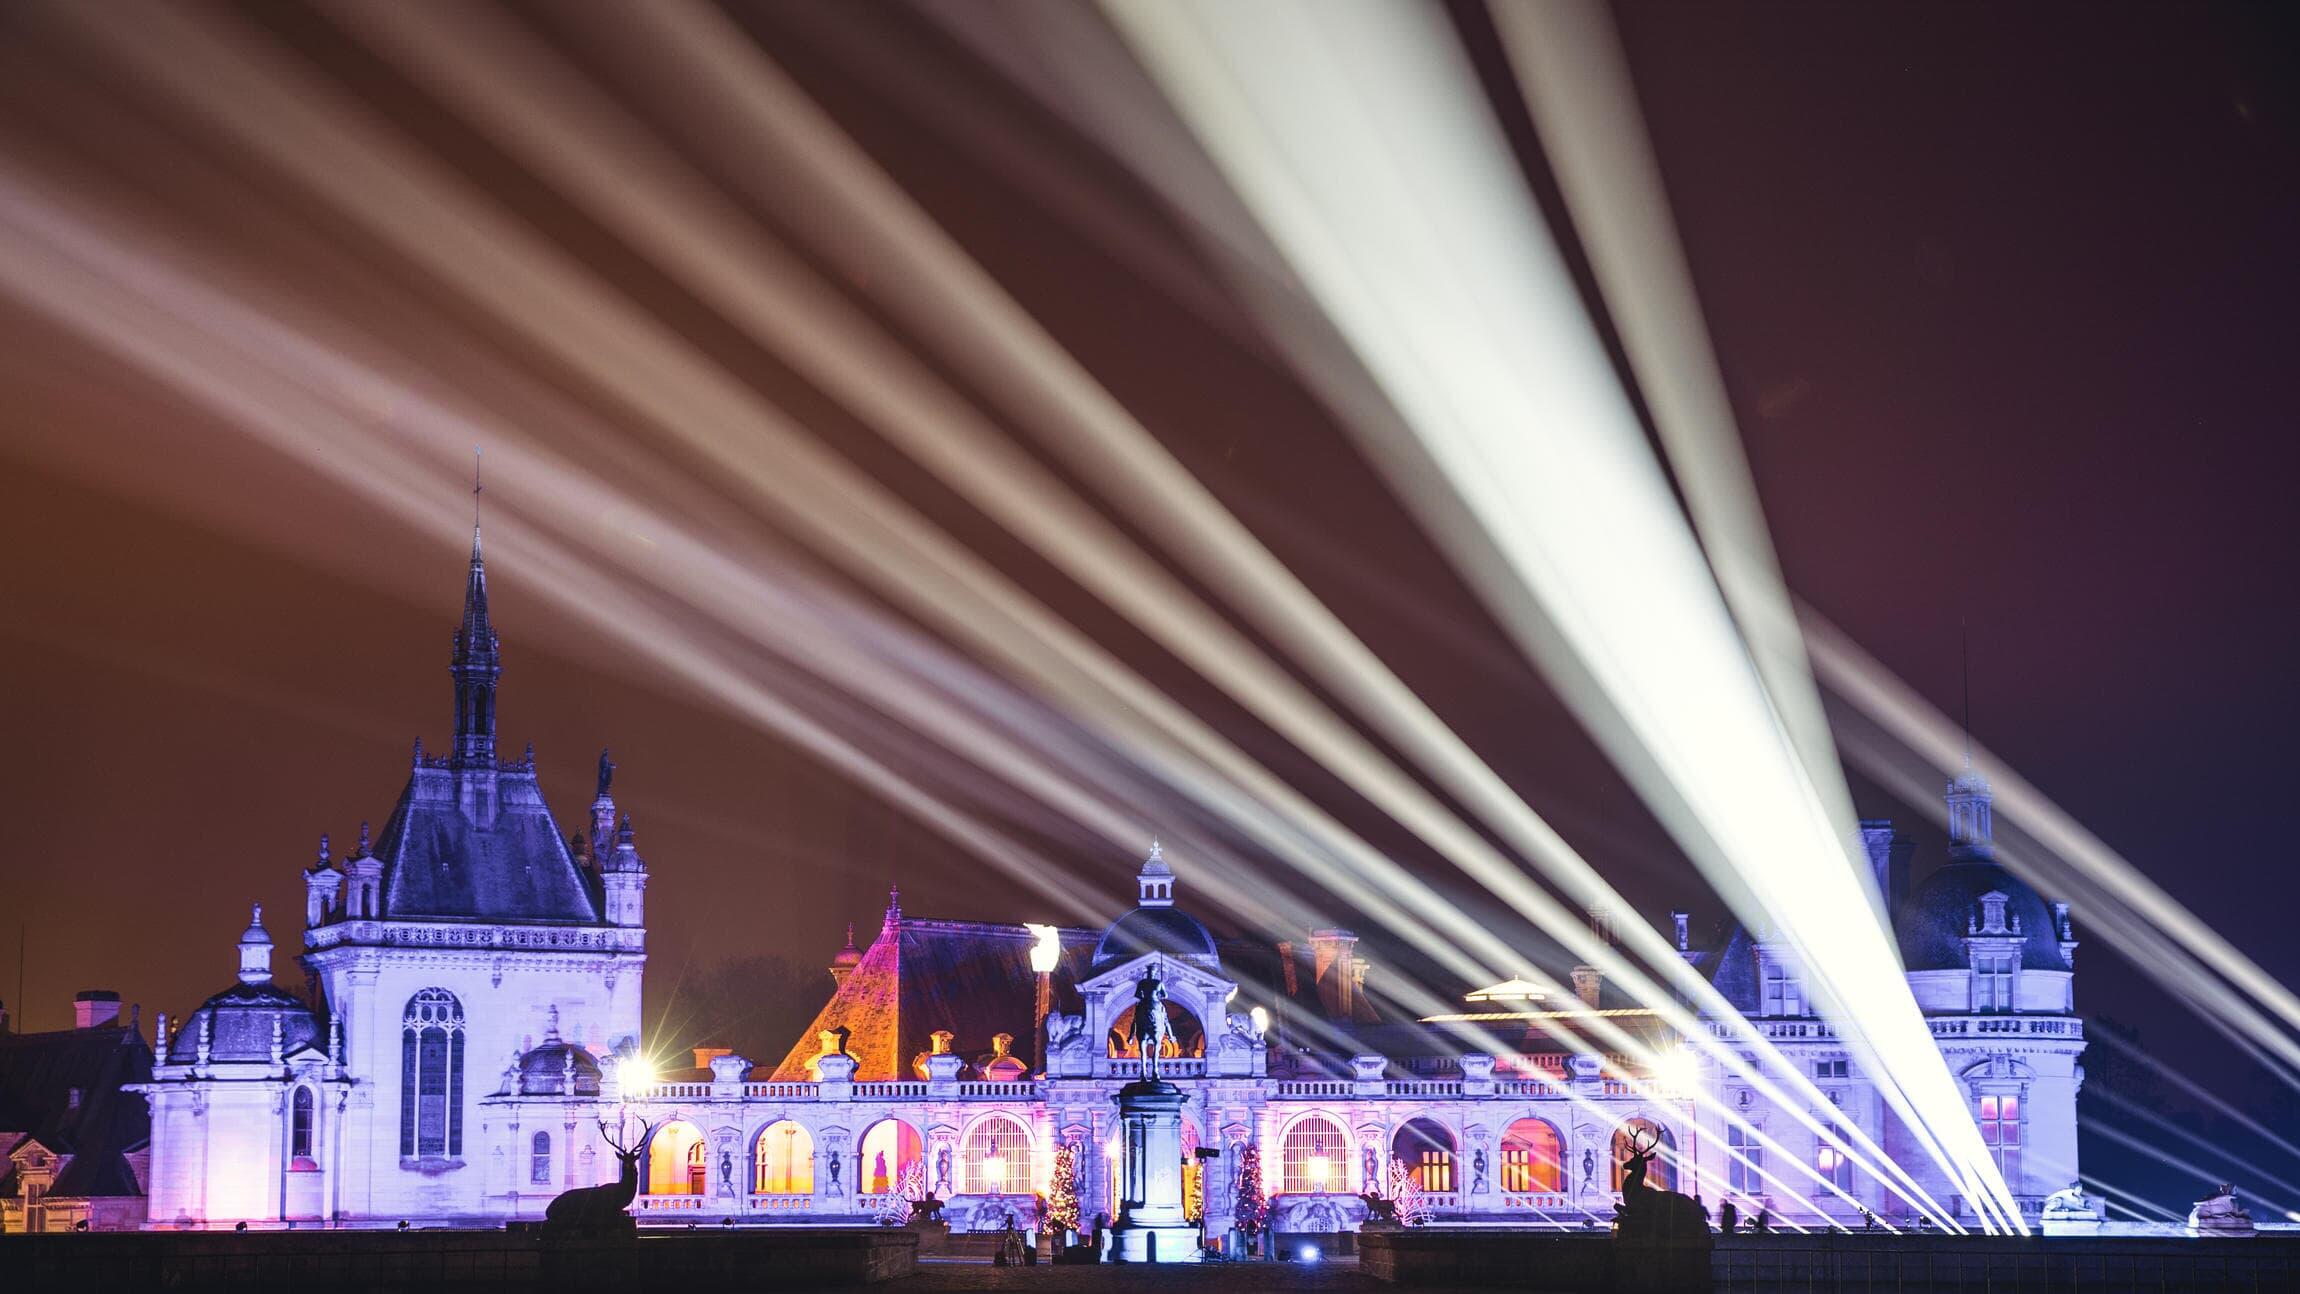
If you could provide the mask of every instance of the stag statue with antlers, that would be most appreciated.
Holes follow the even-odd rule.
[[[1659,1133],[1641,1129],[1632,1132],[1628,1152],[1623,1162],[1620,1205],[1616,1217],[1616,1233],[1625,1241],[1659,1241],[1696,1244],[1706,1250],[1710,1231],[1706,1211],[1693,1197],[1649,1186],[1647,1180],[1653,1162],[1659,1155]]]
[[[641,1119],[638,1134],[627,1143],[617,1138],[621,1124],[612,1132],[603,1119],[598,1121],[601,1137],[612,1150],[619,1164],[619,1175],[615,1182],[568,1190],[554,1198],[546,1209],[546,1228],[556,1231],[614,1231],[635,1232],[636,1224],[627,1211],[637,1192],[638,1160],[643,1155],[655,1125]]]

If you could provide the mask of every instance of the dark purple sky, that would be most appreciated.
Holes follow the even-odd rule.
[[[2300,353],[2300,112],[2293,19],[2270,6],[1630,4],[1622,33],[1791,585],[1936,702],[1955,704],[1960,619],[1970,626],[1975,727],[2007,760],[2288,983],[2300,976],[2287,925],[2294,684],[2293,356]],[[0,926],[6,952],[27,932],[25,1001],[4,968],[0,992],[33,1028],[64,1024],[72,990],[99,985],[179,1013],[227,980],[246,901],[263,899],[290,942],[314,840],[387,814],[414,737],[443,741],[462,534],[416,533],[339,486],[284,463],[14,302],[0,306],[0,733]],[[1530,798],[1653,912],[1701,899],[1686,871],[1298,383],[1254,344],[1242,310],[1209,325],[992,169],[918,87],[959,95],[1018,148],[1145,218],[1187,260],[1190,244],[1116,165],[899,6],[822,13],[771,6],[744,15],[768,48],[1081,358]],[[649,893],[657,982],[736,950],[827,959],[846,920],[869,920],[897,876],[913,913],[1015,919],[1041,916],[940,840],[834,774],[554,615],[516,566],[496,564],[506,746],[534,739],[560,813],[578,809],[598,747],[612,745],[657,878]],[[140,223],[168,253],[376,332],[450,386],[496,359],[565,394],[577,385],[461,313],[450,287],[431,283],[54,30],[33,7],[0,19],[0,166],[67,186]],[[1237,718],[1111,616],[690,299],[322,19],[259,8],[259,26],[615,281],[1096,635],[1226,724]],[[2204,1031],[2089,943],[2079,1003],[2183,1047]],[[1081,881],[1115,902],[1133,862],[1049,822],[1020,826],[1077,858]],[[1431,865],[1266,736],[1234,731],[1416,865]],[[1861,809],[1909,823],[1931,864],[1938,842],[1912,811],[1870,796]],[[2266,1085],[2245,1072],[2222,1076],[2230,1095],[2265,1101]]]

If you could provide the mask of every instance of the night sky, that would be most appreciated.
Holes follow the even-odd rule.
[[[2286,983],[2300,981],[2291,923],[2296,537],[2293,356],[2300,355],[2300,22],[2274,7],[1760,4],[1627,4],[1617,17],[1790,586],[1943,708],[1958,707],[1960,623],[1969,635],[1973,726],[2002,757]],[[416,737],[438,747],[449,732],[448,640],[461,594],[462,525],[420,531],[336,480],[293,463],[18,300],[0,298],[0,919],[0,953],[25,936],[24,986],[0,966],[0,992],[25,1028],[63,1027],[82,987],[179,1014],[228,981],[249,900],[292,947],[316,838],[387,816]],[[1673,904],[1722,913],[1228,292],[1177,221],[1117,163],[905,6],[745,9],[741,21],[959,240],[1477,748],[1655,918]],[[605,745],[650,863],[651,994],[720,957],[762,950],[817,964],[900,883],[912,914],[1023,921],[1047,914],[938,837],[820,763],[547,606],[514,560],[489,565],[504,656],[503,746],[534,741],[552,803],[571,830]],[[591,394],[571,375],[86,45],[39,4],[0,10],[0,183],[74,194],[160,256],[316,324],[354,327],[451,392],[515,420]],[[268,6],[214,12],[374,110],[1081,625],[1417,868],[1438,866],[1106,611],[346,33],[319,16]],[[2199,1079],[2265,1113],[2280,1096],[2096,941],[2080,952],[2079,1008],[2121,1022]],[[1018,154],[1124,212],[1189,274],[1158,282],[998,160]],[[1068,861],[1098,904],[1121,902],[1136,858],[1020,809],[1006,826]],[[724,504],[733,493],[634,426],[604,447],[539,424],[527,429],[617,476],[643,460]],[[1941,854],[1924,816],[1855,784],[1864,814],[1897,818],[1919,839],[1919,875]],[[517,20],[580,61],[600,58],[584,37],[524,8]],[[538,517],[560,505],[502,481],[487,504]],[[1484,63],[1498,67],[1482,15],[1464,6],[1454,19]],[[780,543],[769,520],[742,517],[727,533]]]

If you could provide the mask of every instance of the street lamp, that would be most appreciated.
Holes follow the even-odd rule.
[[[1058,928],[1052,925],[1025,923],[1034,941],[1029,951],[1029,961],[1036,978],[1036,995],[1034,1013],[1036,1024],[1036,1055],[1042,1075],[1051,1069],[1047,1052],[1047,1019],[1051,1009],[1051,975],[1058,964],[1061,952]]]

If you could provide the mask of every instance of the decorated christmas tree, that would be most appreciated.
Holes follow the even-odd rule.
[[[1247,1144],[1242,1148],[1234,1216],[1237,1227],[1249,1235],[1257,1233],[1265,1223],[1267,1216],[1267,1204],[1264,1196],[1260,1154],[1257,1145]]]
[[[1066,1231],[1075,1232],[1080,1228],[1080,1205],[1076,1175],[1077,1145],[1075,1141],[1065,1141],[1055,1150],[1047,1203],[1047,1223],[1056,1235]]]

